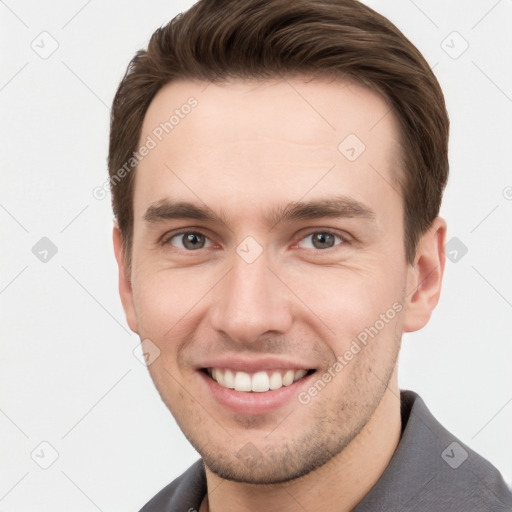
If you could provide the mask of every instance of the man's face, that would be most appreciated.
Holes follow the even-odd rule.
[[[308,473],[342,451],[372,418],[394,373],[403,325],[409,268],[405,260],[402,200],[393,177],[399,170],[398,126],[385,101],[373,91],[352,83],[292,79],[285,81],[234,81],[220,85],[182,81],[165,86],[152,101],[143,124],[140,145],[150,136],[157,144],[137,167],[134,198],[134,221],[131,290],[124,303],[131,328],[156,345],[161,353],[148,368],[162,398],[188,439],[202,456],[208,467],[224,478],[249,482],[279,482]],[[167,136],[157,129],[193,95],[198,105],[180,110],[179,120]]]

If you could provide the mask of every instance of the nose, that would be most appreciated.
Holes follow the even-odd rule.
[[[232,341],[242,344],[252,344],[263,336],[274,335],[282,335],[290,329],[293,320],[291,297],[285,286],[276,275],[276,270],[268,268],[268,262],[264,253],[255,261],[248,263],[235,253],[233,257],[233,266],[227,274],[215,287],[212,296],[212,306],[210,310],[210,320],[212,328],[229,337]]]

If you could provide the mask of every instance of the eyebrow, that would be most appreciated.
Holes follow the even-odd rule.
[[[273,226],[286,221],[295,221],[312,220],[320,218],[361,218],[369,220],[374,220],[376,216],[375,212],[366,205],[347,196],[336,196],[318,200],[293,202],[286,205],[272,208],[265,216],[265,221]],[[227,217],[222,212],[216,213],[205,204],[201,205],[189,202],[179,201],[172,201],[168,199],[163,199],[149,206],[143,217],[147,223],[157,223],[175,219],[191,219],[215,222],[229,225]]]

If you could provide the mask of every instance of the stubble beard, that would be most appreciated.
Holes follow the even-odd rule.
[[[220,478],[240,483],[267,485],[280,484],[291,481],[306,475],[330,462],[344,451],[347,447],[361,432],[373,416],[389,384],[397,362],[399,346],[398,345],[381,376],[377,375],[368,362],[353,370],[357,375],[351,375],[350,389],[339,389],[341,397],[333,403],[327,405],[321,397],[322,392],[309,404],[296,407],[310,407],[309,422],[306,431],[293,438],[289,436],[285,442],[272,443],[272,436],[278,433],[282,436],[286,428],[297,430],[298,424],[293,412],[271,433],[252,442],[249,435],[246,443],[234,453],[232,446],[220,446],[210,440],[204,444],[194,435],[185,434],[196,450],[201,454],[204,464]]]

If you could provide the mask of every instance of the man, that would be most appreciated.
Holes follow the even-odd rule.
[[[115,217],[114,244],[119,269],[120,293],[130,328],[139,335],[149,354],[149,372],[164,402],[202,459],[145,505],[143,511],[285,511],[512,510],[512,497],[497,470],[448,432],[432,417],[419,395],[398,389],[397,365],[402,333],[419,330],[426,324],[439,299],[444,267],[445,222],[438,214],[447,177],[448,119],[441,90],[431,70],[419,52],[389,21],[355,0],[253,1],[202,0],[153,34],[147,50],[136,54],[115,96],[112,113],[109,164]]]

